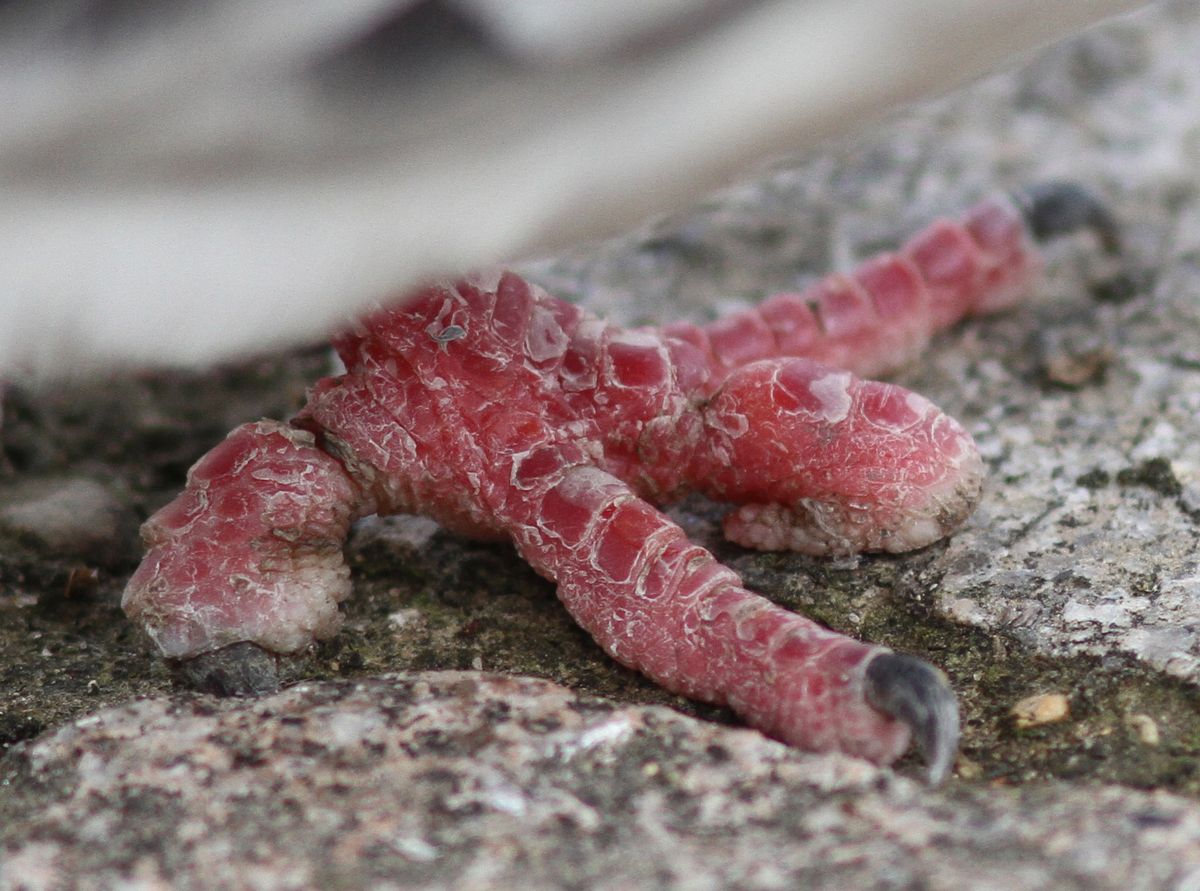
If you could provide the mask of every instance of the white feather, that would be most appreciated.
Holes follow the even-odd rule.
[[[214,0],[208,3],[163,3],[113,21],[104,3],[64,0],[0,10],[0,372],[45,375],[102,363],[195,363],[322,334],[361,307],[432,275],[464,271],[618,230],[697,198],[765,155],[802,148],[902,102],[964,82],[1018,53],[1140,4],[1137,0],[826,0],[759,2],[676,0],[660,5],[611,0],[446,1],[469,26],[429,31],[433,13],[413,0]],[[394,55],[379,63],[380,32]]]

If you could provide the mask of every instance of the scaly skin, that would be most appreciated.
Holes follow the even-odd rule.
[[[150,551],[125,590],[124,609],[148,631],[166,657],[186,660],[246,641],[275,653],[293,653],[339,629],[338,603],[350,590],[340,548],[351,520],[373,513],[421,512],[466,535],[510,539],[537,571],[557,582],[561,602],[609,654],[673,691],[730,707],[767,733],[809,750],[839,750],[888,764],[904,751],[915,726],[940,778],[952,759],[958,724],[947,686],[933,717],[905,696],[926,684],[946,686],[928,666],[831,632],[760,597],[652,506],[692,489],[738,505],[726,521],[729,538],[749,547],[827,554],[920,548],[953,530],[976,504],[983,467],[968,433],[926,400],[893,385],[860,380],[849,370],[875,374],[913,359],[934,332],[971,315],[1008,306],[1026,289],[1037,261],[1022,219],[1014,205],[997,198],[975,207],[961,222],[936,222],[893,254],[712,324],[621,331],[511,275],[434,286],[368,316],[335,343],[348,371],[314,386],[305,409],[289,424],[265,421],[240,427],[192,469],[185,493],[146,522],[143,533]],[[888,675],[923,676],[897,692]]]

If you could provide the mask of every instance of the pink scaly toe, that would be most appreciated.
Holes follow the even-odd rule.
[[[961,523],[979,496],[984,469],[967,433],[925,399],[894,386],[857,379],[909,361],[935,332],[965,317],[1009,305],[1025,290],[1038,263],[1029,228],[1012,202],[991,199],[959,221],[936,222],[894,253],[713,324],[622,331],[508,273],[436,285],[370,314],[335,340],[346,374],[319,381],[291,425],[266,420],[240,427],[194,466],[184,492],[142,526],[148,553],[126,588],[123,605],[168,658],[190,660],[193,679],[226,692],[258,691],[274,682],[273,654],[296,652],[336,632],[351,583],[339,549],[352,520],[370,513],[423,512],[463,535],[510,539],[538,571],[556,582],[563,605],[610,655],[678,693],[731,706],[752,725],[798,746],[891,763],[914,738],[937,782],[952,765],[958,736],[957,708],[947,680],[925,662],[839,635],[763,599],[652,506],[695,488],[737,505],[725,525],[730,538],[748,546],[825,553],[909,550],[935,541]],[[1112,221],[1086,193],[1061,185],[1028,194],[1024,210],[1036,234],[1090,227],[1115,246]]]

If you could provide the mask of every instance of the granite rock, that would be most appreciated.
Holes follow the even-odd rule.
[[[1017,71],[912,109],[879,129],[844,140],[826,152],[731,191],[682,223],[668,225],[633,249],[626,243],[544,262],[533,269],[548,283],[631,317],[707,316],[743,302],[730,297],[795,288],[810,277],[894,245],[920,221],[954,210],[981,193],[1055,179],[1079,180],[1106,197],[1123,226],[1124,252],[1114,264],[1089,237],[1049,247],[1046,279],[1028,304],[1005,316],[964,326],[896,380],[930,398],[968,426],[991,469],[984,500],[968,523],[933,560],[939,611],[951,621],[1014,637],[1049,655],[1130,655],[1174,676],[1200,682],[1200,398],[1200,115],[1200,16],[1194,3],[1163,3],[1060,44]]]
[[[582,697],[544,681],[466,672],[437,672],[307,684],[255,701],[221,701],[195,696],[141,700],[75,720],[9,753],[4,780],[19,792],[0,809],[0,889],[138,887],[290,889],[316,887],[435,888],[962,888],[1194,888],[1200,881],[1200,805],[1171,795],[1053,785],[1024,792],[977,790],[938,793],[846,756],[807,756],[746,730],[719,727],[655,707],[622,706]]]

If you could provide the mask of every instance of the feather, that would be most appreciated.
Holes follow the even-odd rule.
[[[1136,0],[1077,0],[1067,3],[978,0],[672,0],[658,4],[611,0],[501,2],[497,0],[220,0],[131,4],[108,0],[49,0],[0,6],[0,303],[0,373],[51,376],[103,364],[198,363],[320,336],[365,306],[422,280],[546,251],[629,227],[653,214],[683,207],[766,156],[805,148],[901,103],[965,82],[1022,52],[1142,4]]]

